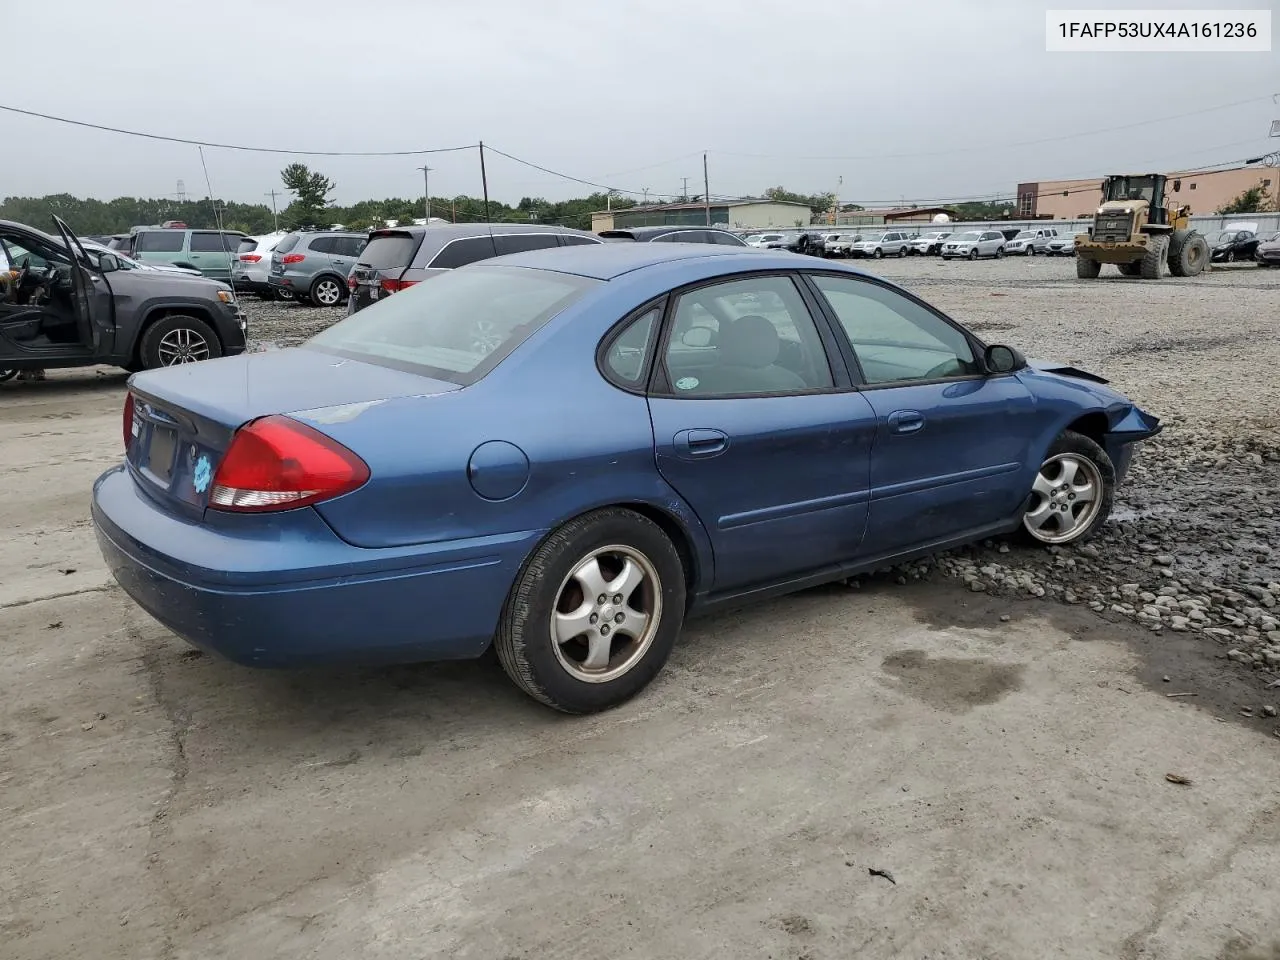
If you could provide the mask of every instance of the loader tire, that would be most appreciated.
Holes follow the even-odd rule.
[[[1171,234],[1168,261],[1171,275],[1178,277],[1193,277],[1201,274],[1209,260],[1209,250],[1207,242],[1203,236],[1194,230],[1177,230]]]
[[[1146,254],[1140,262],[1140,276],[1144,279],[1157,280],[1162,277],[1169,249],[1169,238],[1165,236],[1154,235],[1150,237]]]
[[[1102,266],[1099,262],[1077,256],[1076,261],[1077,277],[1083,279],[1094,279],[1098,277]]]

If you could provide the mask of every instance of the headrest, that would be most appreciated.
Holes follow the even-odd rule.
[[[745,315],[737,319],[721,332],[718,352],[722,364],[752,368],[764,368],[776,362],[780,349],[780,340],[775,327],[768,319],[759,315]]]

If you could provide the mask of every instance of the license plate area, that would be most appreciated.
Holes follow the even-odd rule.
[[[177,434],[174,429],[155,423],[151,430],[151,435],[147,450],[147,456],[144,468],[158,483],[167,487],[171,481],[177,448]]]

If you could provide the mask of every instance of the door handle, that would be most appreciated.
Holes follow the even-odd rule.
[[[920,431],[925,425],[926,421],[924,415],[918,411],[910,410],[900,410],[890,414],[887,418],[891,431],[898,434],[908,434]]]
[[[673,439],[673,446],[678,457],[682,459],[697,459],[715,456],[727,450],[729,445],[729,436],[722,431],[706,428],[695,428],[679,431]]]

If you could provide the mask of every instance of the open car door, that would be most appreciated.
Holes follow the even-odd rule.
[[[96,298],[93,283],[87,268],[92,263],[76,235],[62,219],[54,215],[54,219],[66,247],[71,265],[71,279],[74,287],[72,301],[75,312],[78,335],[82,344],[96,353],[102,350],[102,328],[96,322],[94,304]]]

